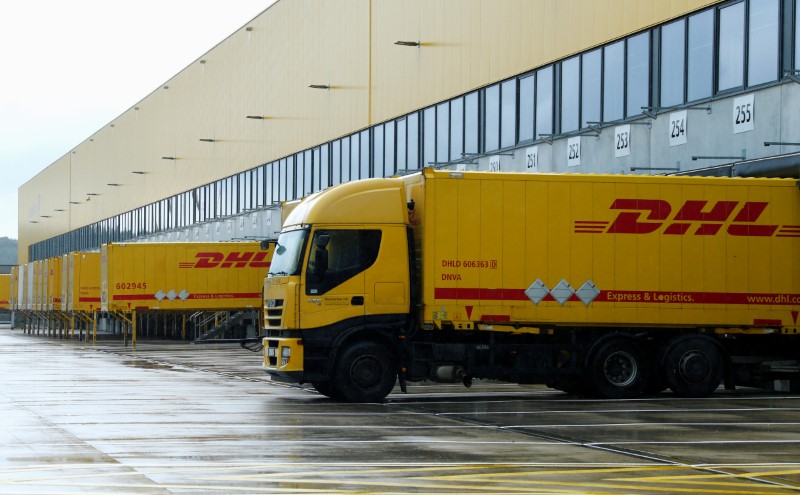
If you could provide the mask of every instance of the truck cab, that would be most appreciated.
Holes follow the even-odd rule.
[[[264,284],[265,370],[276,379],[311,384],[324,395],[351,401],[374,401],[387,395],[397,380],[402,335],[409,329],[411,302],[410,233],[404,183],[399,179],[375,179],[350,183],[309,197],[290,213],[278,239],[270,270]]]

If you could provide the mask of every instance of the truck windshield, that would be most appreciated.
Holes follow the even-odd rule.
[[[305,243],[309,231],[305,229],[299,229],[280,234],[273,256],[268,274],[269,277],[295,275],[299,273],[300,269],[300,261]]]

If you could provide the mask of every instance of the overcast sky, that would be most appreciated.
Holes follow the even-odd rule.
[[[0,236],[17,238],[17,189],[24,183],[147,95],[271,5],[276,0],[139,0],[132,2],[101,0],[14,0],[4,3],[0,18],[0,196]]]

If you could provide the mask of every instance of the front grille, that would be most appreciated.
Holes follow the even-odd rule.
[[[284,307],[284,299],[268,299],[265,308],[265,329],[276,328],[280,328],[282,325],[282,319]]]

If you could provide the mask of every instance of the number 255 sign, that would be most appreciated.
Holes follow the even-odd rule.
[[[750,94],[735,98],[733,104],[733,112],[732,119],[734,133],[739,133],[754,130],[754,94]]]

